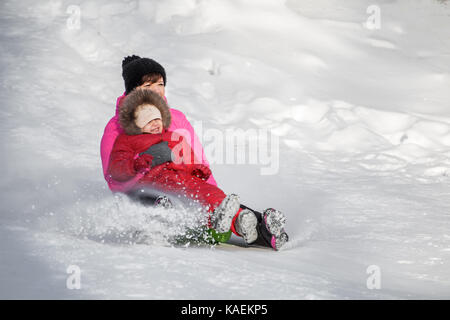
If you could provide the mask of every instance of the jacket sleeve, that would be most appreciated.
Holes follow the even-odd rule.
[[[110,156],[108,172],[112,179],[122,182],[129,180],[134,177],[137,173],[134,167],[135,157],[135,152],[127,141],[127,135],[119,135],[115,141]]]
[[[120,135],[118,122],[117,117],[113,117],[106,126],[101,140],[100,149],[103,171],[105,177],[108,181],[108,169],[111,151],[113,147],[116,138]]]

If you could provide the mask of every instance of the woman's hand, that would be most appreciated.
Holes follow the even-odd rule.
[[[143,154],[134,160],[134,169],[135,169],[137,173],[141,173],[143,174],[149,171],[153,160],[153,158],[151,155],[147,154]]]
[[[210,176],[211,175],[211,171],[207,166],[200,164],[192,164],[194,165],[189,165],[189,170],[190,168],[191,175],[195,176],[201,179],[206,181]]]
[[[181,163],[182,164],[177,164],[173,162],[171,162],[167,164],[167,168],[177,171],[183,171],[189,174],[190,175],[197,177],[203,180],[207,180],[210,176],[211,175],[211,171],[207,166],[200,164],[191,164],[189,165]]]

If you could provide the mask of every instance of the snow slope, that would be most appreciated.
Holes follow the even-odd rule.
[[[378,0],[380,29],[368,29],[372,1],[299,0],[223,1],[62,1],[2,1],[0,5],[1,127],[1,167],[5,172],[0,183],[0,298],[114,299],[119,298],[170,299],[367,299],[450,298],[450,105],[450,3],[431,0]],[[145,209],[110,193],[102,177],[99,145],[105,124],[115,112],[115,99],[124,92],[121,74],[121,59],[130,53],[151,57],[162,63],[168,75],[167,97],[171,106],[184,112],[208,145],[208,134],[225,134],[229,128],[248,130],[270,129],[279,140],[275,175],[260,174],[270,163],[228,163],[219,156],[210,155],[214,176],[224,191],[239,194],[243,203],[258,210],[273,206],[287,213],[290,243],[279,252],[213,247],[173,247],[164,242],[164,235],[178,233],[177,220],[193,221],[196,211],[170,213]],[[78,265],[81,271],[81,290],[69,290],[66,286],[69,265]],[[368,289],[368,266],[377,266],[381,276],[380,289]],[[150,239],[142,244],[131,232],[142,228]],[[78,9],[81,17],[79,29],[73,19]]]

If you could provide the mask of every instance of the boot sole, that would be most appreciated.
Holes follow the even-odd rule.
[[[271,244],[273,249],[277,251],[286,243],[289,241],[289,237],[288,237],[287,233],[283,232],[285,231],[283,229],[281,233],[278,237],[272,236],[272,239]]]
[[[214,218],[213,227],[216,232],[221,233],[227,232],[230,230],[232,221],[235,215],[238,211],[240,207],[239,197],[234,194],[230,194],[224,199],[214,212]]]
[[[242,237],[247,244],[250,244],[256,241],[258,236],[257,227],[258,220],[253,212],[247,209],[242,210],[237,219],[238,224],[239,228],[236,230]]]
[[[270,208],[265,210],[263,214],[264,220],[264,221],[269,232],[277,238],[281,235],[284,230],[285,222],[286,224],[286,219],[285,215],[281,212],[275,209]]]

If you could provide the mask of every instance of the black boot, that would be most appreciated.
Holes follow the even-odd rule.
[[[253,212],[257,218],[258,222],[256,227],[258,235],[257,240],[250,244],[273,248],[275,250],[279,250],[289,239],[288,235],[284,230],[284,226],[285,220],[284,216],[278,211],[273,209],[269,209],[265,210],[263,214],[257,211],[251,209],[241,204],[241,208],[244,210],[247,209],[253,211]],[[272,219],[271,214],[273,214],[278,219]],[[275,234],[271,233],[271,230],[277,233]],[[277,212],[276,216],[274,211]]]

